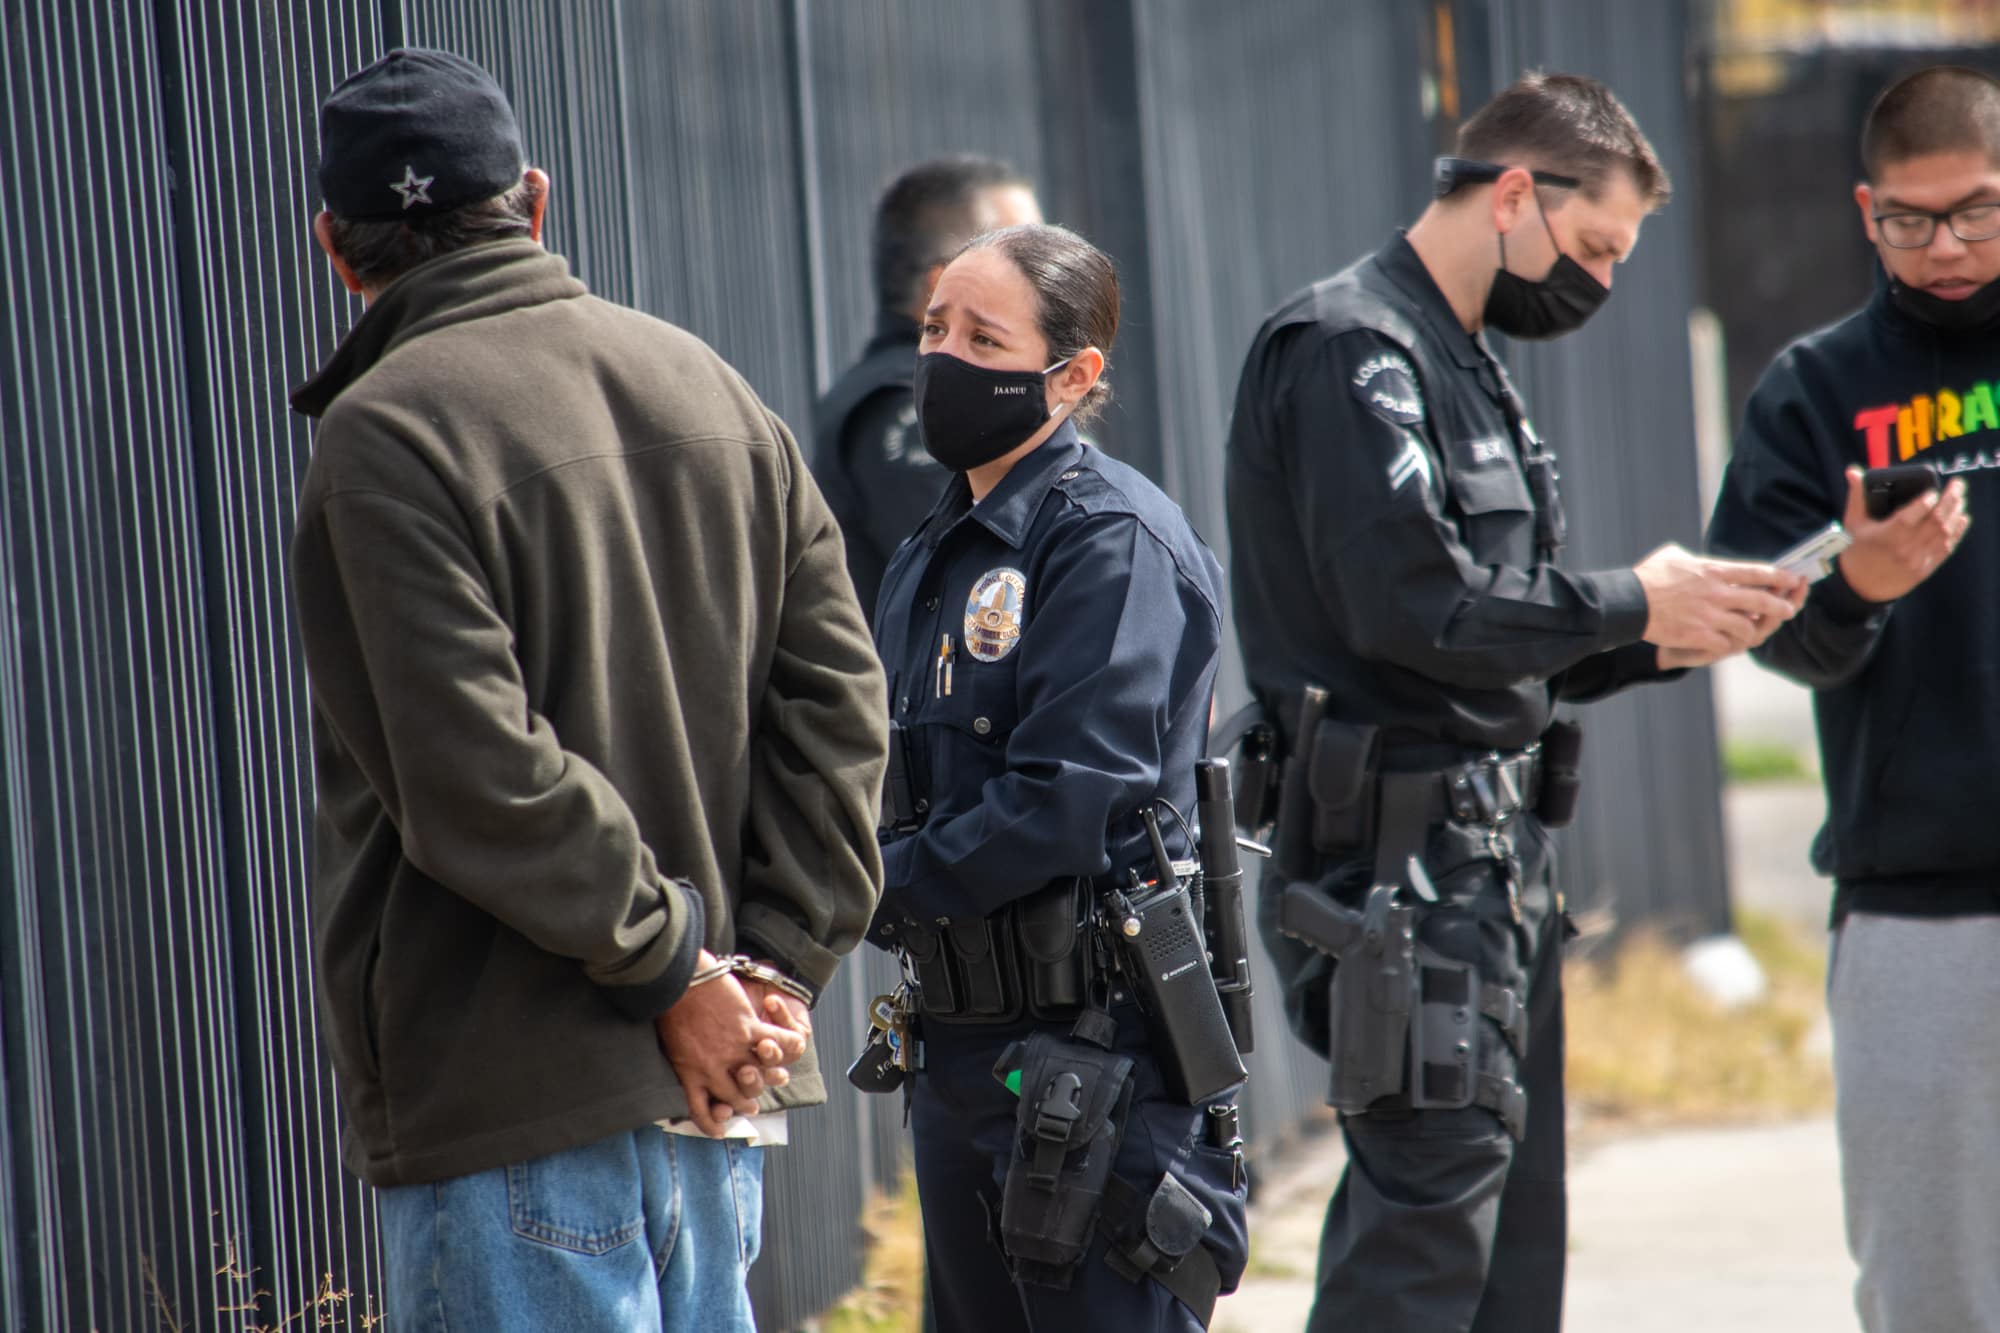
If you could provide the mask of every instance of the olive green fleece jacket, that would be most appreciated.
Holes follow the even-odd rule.
[[[766,956],[817,988],[866,929],[882,880],[874,827],[886,747],[884,682],[845,569],[842,540],[787,430],[713,350],[680,329],[590,295],[561,259],[522,239],[479,246],[424,263],[382,292],[293,405],[320,421],[292,538],[294,593],[308,668],[317,796],[312,888],[318,999],[345,1109],[342,1156],[354,1172],[380,1186],[443,1179],[547,1154],[687,1112],[683,1091],[658,1046],[652,1020],[684,992],[698,947]],[[809,1057],[766,1108],[821,1102],[825,1087]]]

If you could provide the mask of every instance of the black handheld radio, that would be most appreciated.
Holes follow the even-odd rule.
[[[1146,1027],[1169,1092],[1191,1105],[1199,1104],[1243,1082],[1246,1077],[1209,965],[1203,924],[1196,914],[1189,892],[1167,854],[1154,811],[1141,811],[1158,865],[1158,881],[1109,895],[1107,926],[1116,945],[1121,968],[1149,1022]]]

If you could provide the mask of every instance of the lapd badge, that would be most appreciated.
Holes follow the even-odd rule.
[[[1019,570],[1003,567],[989,570],[976,581],[967,602],[964,618],[964,640],[967,651],[978,661],[995,662],[1006,656],[1017,644],[1025,623],[1025,577]]]

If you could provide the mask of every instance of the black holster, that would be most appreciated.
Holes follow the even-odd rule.
[[[1404,1085],[1410,1024],[1416,996],[1415,911],[1398,901],[1396,885],[1378,883],[1370,889],[1362,912],[1342,905],[1309,883],[1293,883],[1282,892],[1278,924],[1281,932],[1335,958],[1330,1011],[1331,1105],[1344,1112],[1363,1112],[1379,1098],[1400,1092]]]
[[[1133,1095],[1133,1059],[1092,1044],[1038,1032],[1005,1048],[993,1072],[1002,1083],[1017,1068],[1020,1072],[1020,1097],[1014,1146],[1003,1185],[999,1229],[1001,1246],[1017,1279],[1067,1289],[1075,1266],[1089,1247]]]
[[[1404,1094],[1416,1109],[1456,1109],[1476,1105],[1490,1108],[1517,1142],[1525,1133],[1526,1103],[1518,1082],[1500,1068],[1483,1018],[1491,1020],[1517,1061],[1527,1056],[1527,1019],[1517,992],[1484,982],[1474,965],[1449,959],[1415,941],[1418,907],[1403,905],[1396,885],[1379,883],[1371,888],[1362,912],[1336,902],[1311,884],[1289,884],[1280,901],[1280,931],[1338,959],[1330,986],[1332,1082],[1328,1102],[1345,1114],[1365,1112],[1381,1098]]]

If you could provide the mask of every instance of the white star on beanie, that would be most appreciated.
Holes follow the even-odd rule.
[[[429,203],[433,202],[426,189],[434,182],[435,176],[416,177],[413,166],[406,164],[404,179],[400,182],[391,182],[390,187],[402,196],[403,208],[407,209],[417,203]]]

